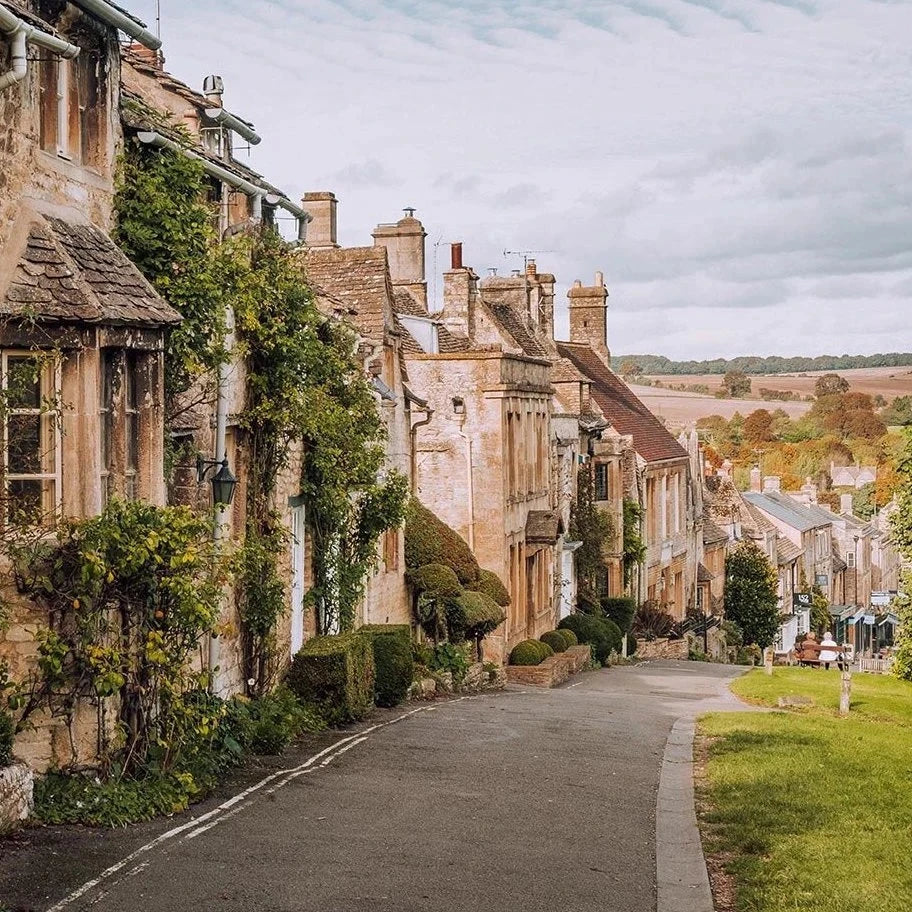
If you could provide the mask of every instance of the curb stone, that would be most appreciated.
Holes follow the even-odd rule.
[[[693,781],[693,746],[695,723],[692,719],[680,718],[674,724],[668,738],[662,762],[656,807],[656,850],[657,912],[714,912],[713,901],[695,813]]]

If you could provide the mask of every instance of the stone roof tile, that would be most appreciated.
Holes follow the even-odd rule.
[[[558,354],[568,359],[592,384],[592,396],[618,433],[633,436],[634,448],[646,462],[658,462],[673,459],[687,459],[687,452],[654,414],[649,410],[602,360],[590,346],[577,343],[557,342]]]
[[[529,356],[539,358],[547,358],[551,355],[535,335],[533,330],[527,326],[523,317],[507,304],[484,302],[499,325],[524,353]]]

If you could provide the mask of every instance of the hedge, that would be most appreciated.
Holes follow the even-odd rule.
[[[537,640],[527,639],[517,644],[510,653],[509,665],[535,666],[540,664],[546,658],[553,654],[553,650],[545,643]]]
[[[565,640],[567,649],[572,647],[578,645],[579,641],[575,633],[570,628],[559,628],[556,632],[562,636]]]
[[[566,651],[570,645],[564,635],[565,631],[552,630],[546,632],[539,638],[541,642],[545,643],[556,653],[561,653]]]
[[[412,498],[407,506],[404,531],[405,539],[405,561],[407,569],[414,570],[429,564],[442,564],[451,568],[456,574],[462,585],[472,587],[478,584],[480,577],[480,569],[476,559],[463,538],[416,499]]]
[[[412,648],[411,628],[408,624],[363,625],[357,630],[361,635],[369,637],[372,643],[375,671],[374,697],[377,705],[388,707],[397,705],[404,700],[414,675],[414,662]]]
[[[306,642],[293,659],[287,680],[288,686],[301,701],[311,706],[327,724],[338,725],[361,720],[373,706],[375,670],[372,638],[356,633],[317,637]]]
[[[497,605],[503,608],[508,607],[511,603],[511,599],[508,591],[505,585],[497,574],[489,570],[481,569],[478,583],[474,586],[475,591],[482,593],[487,596]]]
[[[616,624],[623,633],[630,631],[636,612],[636,603],[633,598],[623,597],[606,597],[601,600],[601,608],[605,616]]]

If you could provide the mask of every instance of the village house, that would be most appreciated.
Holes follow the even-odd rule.
[[[633,583],[632,593],[639,603],[649,600],[661,606],[679,620],[684,620],[688,609],[696,608],[698,567],[702,542],[696,537],[703,516],[698,511],[695,489],[700,479],[693,474],[689,453],[610,368],[610,355],[607,343],[607,293],[602,274],[598,272],[594,286],[584,286],[578,281],[569,291],[570,341],[556,343],[557,353],[569,361],[591,384],[591,396],[617,433],[631,438],[636,456],[625,479],[623,496],[642,506],[643,535],[647,550],[646,559]]]
[[[0,59],[12,62],[0,75],[0,120],[7,131],[0,147],[0,347],[6,450],[2,467],[2,523],[5,529],[49,526],[64,517],[78,519],[97,515],[111,495],[163,505],[166,495],[163,473],[163,352],[166,332],[180,320],[110,238],[114,191],[114,171],[121,144],[118,111],[120,84],[119,27],[153,48],[157,43],[139,21],[121,12],[109,15],[86,12],[79,4],[36,2],[24,6],[0,1]],[[5,584],[4,593],[14,606],[11,626],[0,636],[0,659],[8,661],[14,681],[25,677],[36,658],[35,634],[42,619],[35,606],[16,597]],[[64,725],[41,719],[17,739],[15,755],[40,770],[69,758],[71,751]],[[74,727],[77,754],[84,759],[94,752],[94,720],[86,717]]]

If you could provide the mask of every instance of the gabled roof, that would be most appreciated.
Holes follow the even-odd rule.
[[[746,515],[742,516],[742,526],[751,528],[758,532],[777,532],[776,526],[764,515],[762,511],[752,504],[748,502],[744,503]]]
[[[688,454],[661,422],[632,392],[602,360],[590,346],[577,343],[557,342],[558,353],[569,360],[576,368],[592,382],[592,396],[618,433],[633,436],[635,449],[646,462],[659,462],[674,459],[688,459]]]
[[[162,326],[180,323],[181,316],[166,303],[127,257],[102,230],[94,226],[73,224],[58,218],[34,215],[27,238],[0,302],[0,313],[10,316],[32,316],[44,322],[87,323],[117,325]]]
[[[539,358],[547,358],[551,355],[534,333],[526,324],[522,316],[507,304],[484,302],[486,306],[501,328],[527,356]]]
[[[395,326],[392,305],[393,294],[389,276],[386,248],[380,246],[347,248],[302,249],[301,260],[310,281],[350,308],[351,320],[366,339],[383,340],[386,328]]]
[[[829,521],[814,514],[805,506],[789,497],[778,492],[746,492],[743,496],[750,504],[795,529],[802,532],[828,525]]]
[[[697,583],[701,584],[710,583],[715,579],[715,575],[709,571],[707,567],[702,563],[698,563],[697,572]]]
[[[564,531],[562,520],[559,511],[549,511],[533,510],[528,513],[525,529],[525,539],[527,543],[546,544],[553,545]]]
[[[467,338],[452,333],[446,326],[436,321],[434,315],[430,314],[414,297],[408,290],[399,288],[395,290],[393,300],[396,324],[403,337],[403,348],[407,353],[420,354],[424,353],[423,348],[399,319],[399,315],[410,317],[416,317],[434,322],[437,327],[438,349],[440,353],[454,353],[469,350],[470,346]]]

